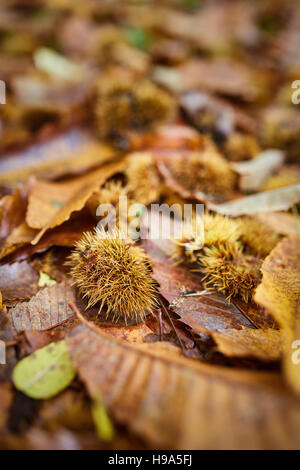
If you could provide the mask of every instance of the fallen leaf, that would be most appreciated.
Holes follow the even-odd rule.
[[[269,176],[279,168],[284,162],[284,154],[282,151],[274,149],[270,149],[262,152],[258,155],[253,160],[235,163],[232,164],[233,168],[241,175],[240,180],[240,189],[243,191],[258,191]]]
[[[89,133],[80,129],[74,129],[56,137],[51,138],[44,142],[40,142],[33,145],[26,150],[15,152],[2,157],[0,161],[0,183],[6,184],[18,181],[26,181],[32,174],[37,178],[49,180],[68,174],[79,174],[87,170],[106,163],[114,157],[115,153],[109,146],[99,143],[91,137]]]
[[[6,430],[9,418],[10,408],[12,404],[13,398],[12,387],[10,383],[9,382],[5,382],[0,384],[0,433],[4,432]]]
[[[40,241],[35,245],[29,244],[33,237],[27,240],[26,244],[22,243],[20,247],[15,246],[11,247],[12,251],[8,251],[9,254],[6,255],[5,260],[7,262],[21,261],[30,257],[35,254],[43,252],[53,246],[72,247],[75,243],[82,235],[83,233],[94,229],[95,225],[95,220],[93,217],[81,212],[79,217],[73,217],[68,221],[59,226],[47,231]],[[32,231],[36,234],[38,231]]]
[[[95,399],[92,404],[92,414],[94,421],[97,433],[100,439],[107,441],[111,441],[114,436],[114,429],[111,421],[101,400],[99,399]]]
[[[283,370],[287,382],[296,393],[300,395],[300,365],[297,359],[293,360],[297,353],[295,350],[300,344],[300,273],[299,269],[300,265],[300,238],[295,236],[286,238],[280,242],[265,260],[262,266],[262,280],[256,291],[255,297],[255,301],[264,306],[274,317],[281,328],[284,354],[283,361]]]
[[[26,221],[30,227],[41,230],[31,243],[36,244],[47,230],[57,226],[68,220],[73,212],[81,210],[89,198],[108,178],[124,169],[125,165],[124,162],[115,162],[107,165],[89,174],[65,183],[51,183],[43,181],[34,181],[30,190],[26,217]]]
[[[226,328],[237,329],[244,327],[251,327],[251,323],[246,318],[233,304],[229,304],[224,296],[220,294],[213,294],[197,295],[197,292],[203,291],[203,287],[200,276],[185,266],[181,265],[177,265],[171,260],[170,255],[167,250],[171,247],[171,242],[164,242],[147,239],[143,241],[143,246],[149,257],[153,271],[153,277],[159,284],[159,290],[161,294],[169,303],[173,311],[179,316],[181,321],[190,327],[196,333],[208,333]],[[185,295],[185,292],[195,293],[193,295]]]
[[[290,186],[274,190],[267,191],[238,199],[221,204],[208,203],[209,208],[214,211],[221,214],[233,217],[244,215],[256,214],[258,212],[264,213],[265,212],[280,211],[287,210],[300,201],[300,184],[296,184]]]
[[[9,315],[13,325],[17,331],[30,330],[45,330],[56,325],[74,315],[68,305],[68,301],[76,301],[75,289],[66,280],[51,287],[46,287],[39,292],[28,302],[21,303],[9,311]]]
[[[281,356],[281,337],[279,331],[270,329],[254,329],[244,328],[239,330],[227,329],[212,333],[212,336],[216,343],[219,352],[230,357],[240,357],[255,358],[264,361],[278,361]]]
[[[277,233],[283,235],[300,235],[300,221],[299,217],[289,213],[279,212],[271,212],[261,213],[259,212],[254,216],[262,222],[267,224]]]
[[[232,60],[223,58],[214,60],[204,59],[196,59],[187,61],[177,69],[180,74],[182,86],[182,91],[187,91],[193,89],[202,89],[230,96],[237,97],[250,102],[258,99],[262,91],[261,87],[258,82],[262,83],[266,78],[257,71],[241,62],[236,62]]]
[[[109,337],[101,332],[97,333],[86,327],[80,327],[73,336],[67,338],[68,351],[73,365],[87,388],[91,397],[100,397],[111,415],[115,420],[146,440],[153,447],[163,449],[268,449],[283,448],[290,449],[299,447],[299,436],[295,431],[300,422],[300,402],[288,394],[277,375],[260,372],[237,371],[201,363],[188,359],[150,345],[129,344]]]
[[[13,373],[13,381],[16,388],[32,398],[37,399],[47,399],[56,395],[69,385],[75,377],[75,372],[73,368],[68,355],[65,340],[45,346],[34,353],[21,360],[15,367]]]
[[[50,278],[50,277],[47,273],[41,272],[40,273],[40,278],[39,276],[38,286],[41,287],[46,287],[46,286],[50,287],[56,284],[56,281]]]

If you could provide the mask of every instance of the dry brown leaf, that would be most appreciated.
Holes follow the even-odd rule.
[[[50,287],[46,287],[36,294],[30,301],[19,304],[8,312],[14,327],[17,331],[29,330],[45,330],[56,325],[74,315],[68,305],[68,301],[76,301],[76,295],[75,290],[68,281],[62,281],[62,282]]]
[[[266,78],[258,72],[240,62],[240,63],[227,59],[217,59],[213,60],[199,59],[194,59],[186,62],[177,69],[180,74],[182,86],[182,90],[201,89],[241,98],[247,101],[252,101],[258,99],[262,91],[261,85]]]
[[[24,150],[2,157],[0,163],[0,183],[12,183],[18,181],[26,181],[33,173],[37,178],[49,180],[69,174],[78,174],[107,162],[113,158],[115,153],[109,146],[99,143],[92,138],[87,132],[76,129],[57,137],[51,138],[46,141],[35,144],[25,151]]]
[[[233,217],[244,215],[256,214],[258,212],[265,213],[263,212],[282,211],[287,210],[300,201],[300,183],[297,184],[274,190],[264,192],[245,197],[221,204],[215,204],[209,203],[209,208],[221,214]]]
[[[287,237],[280,243],[276,247],[265,260],[262,266],[262,281],[256,291],[255,300],[272,313],[281,328],[282,333],[284,354],[283,363],[284,374],[288,383],[296,393],[300,394],[300,365],[295,357],[300,344],[300,237]]]
[[[289,395],[282,385],[277,375],[259,372],[237,371],[204,364],[178,356],[177,352],[172,353],[168,350],[150,345],[129,344],[83,326],[72,336],[67,338],[68,349],[72,362],[92,397],[101,397],[105,405],[116,420],[157,448],[188,449],[291,449],[299,447],[299,435],[296,431],[300,424],[300,402]]]
[[[0,288],[3,298],[3,303],[8,306],[14,305],[18,302],[30,299],[38,291],[38,281],[39,277],[37,272],[25,260],[24,262],[11,264],[7,264],[0,266]]]
[[[36,229],[41,229],[40,231],[31,243],[36,244],[47,230],[57,226],[68,220],[73,212],[81,210],[91,195],[110,177],[114,174],[121,171],[125,166],[124,161],[108,164],[93,172],[65,183],[53,183],[42,181],[34,181],[31,186],[26,217],[26,221],[29,226]]]
[[[0,433],[4,432],[7,425],[10,413],[10,408],[12,404],[13,399],[12,386],[9,382],[5,382],[0,384]]]
[[[217,332],[213,332],[212,336],[217,345],[218,351],[229,357],[238,357],[255,358],[264,361],[278,361],[281,356],[281,337],[279,331],[271,329],[254,329],[244,328],[240,330],[226,329]]]
[[[185,266],[181,265],[176,265],[167,254],[167,249],[172,243],[152,240],[143,240],[143,246],[150,259],[154,278],[160,285],[159,290],[162,295],[169,303],[175,313],[179,315],[182,322],[190,327],[196,333],[208,333],[226,328],[237,329],[244,327],[251,327],[251,323],[246,318],[234,305],[227,302],[225,297],[219,294],[193,295],[184,295],[185,292],[195,293],[203,291],[203,287],[200,276]]]
[[[263,184],[271,174],[277,170],[284,162],[284,154],[281,150],[271,149],[262,152],[253,160],[235,163],[232,164],[233,168],[240,174],[240,189],[243,191],[256,191],[260,190]]]
[[[144,323],[139,323],[141,324],[130,326],[117,326],[119,327],[113,326],[101,326],[101,330],[108,335],[113,337],[118,338],[131,343],[142,343],[147,342],[147,337],[151,338],[149,336],[154,334],[151,329]]]
[[[289,213],[279,212],[269,212],[265,213],[258,213],[254,216],[262,222],[267,224],[277,233],[283,235],[300,235],[300,220],[295,216]]]

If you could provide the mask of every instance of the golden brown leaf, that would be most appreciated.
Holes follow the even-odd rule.
[[[256,214],[258,212],[264,213],[267,212],[288,210],[292,206],[300,201],[300,183],[275,190],[255,194],[221,204],[215,204],[209,203],[209,208],[221,214],[233,217],[244,215]]]
[[[10,306],[18,302],[30,299],[30,297],[36,293],[38,289],[38,273],[25,261],[19,263],[7,264],[0,266],[0,289],[2,293],[4,304]]]
[[[286,238],[277,246],[265,260],[262,266],[263,279],[261,283],[258,287],[255,296],[255,300],[271,312],[281,328],[284,348],[283,368],[286,380],[296,393],[300,394],[300,364],[294,359],[295,347],[296,342],[300,340],[300,250],[300,238],[295,236]]]

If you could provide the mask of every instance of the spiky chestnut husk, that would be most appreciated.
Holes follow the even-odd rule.
[[[96,106],[96,118],[100,135],[104,137],[109,137],[117,134],[121,135],[128,131],[144,131],[149,130],[169,118],[175,108],[173,100],[169,94],[159,88],[151,82],[147,80],[142,80],[136,83],[129,79],[125,79],[122,81],[108,81],[100,82],[98,89],[98,94]]]
[[[173,256],[171,256],[179,261],[184,261],[185,259],[190,262],[195,262],[197,259],[197,253],[204,247],[218,246],[224,244],[226,244],[235,248],[238,244],[239,239],[241,235],[241,229],[239,223],[234,220],[224,216],[216,214],[205,214],[204,219],[199,222],[203,224],[204,230],[204,240],[199,237],[195,237],[194,233],[202,233],[194,227],[194,229],[190,234],[185,234],[181,240],[174,240]]]
[[[227,140],[224,147],[225,153],[229,160],[234,161],[241,161],[255,158],[259,154],[261,149],[255,137],[250,135],[245,135],[237,132],[230,135]]]
[[[170,159],[169,166],[177,181],[184,187],[193,192],[201,192],[208,195],[212,195],[221,200],[222,200],[235,188],[237,181],[237,176],[226,159],[221,155],[213,145],[208,145],[202,152],[191,152],[187,154],[182,158],[176,158]]]
[[[74,283],[79,289],[80,294],[88,299],[88,307],[99,304],[99,312],[106,311],[106,315],[112,316],[113,321],[122,318],[126,322],[133,318],[137,321],[144,320],[146,314],[156,308],[156,291],[155,284],[150,275],[151,269],[146,254],[130,240],[122,239],[118,231],[110,233],[97,229],[93,232],[88,232],[76,243],[75,248],[67,261]]]
[[[254,290],[257,286],[261,278],[260,267],[260,263],[258,259],[251,256],[244,255],[238,246],[234,247],[226,245],[222,245],[217,247],[204,248],[203,255],[199,256],[198,260],[201,267],[199,270],[204,274],[205,287],[212,288],[227,295],[228,301],[233,297],[240,296],[245,302],[249,302],[252,297]]]
[[[125,173],[127,178],[128,195],[139,203],[147,205],[159,198],[161,189],[161,181],[151,154],[141,152],[137,152],[130,155],[128,159],[128,165]]]
[[[247,252],[257,257],[261,258],[265,258],[271,251],[276,245],[279,242],[280,238],[267,224],[260,221],[254,218],[250,217],[246,217],[239,219],[238,223],[239,223],[241,232],[241,236],[240,238],[243,245]]]

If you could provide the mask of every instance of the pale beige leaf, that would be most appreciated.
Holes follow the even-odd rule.
[[[256,214],[258,212],[281,211],[287,210],[295,204],[297,204],[300,200],[300,183],[297,184],[274,190],[267,191],[238,199],[221,204],[215,204],[209,203],[209,208],[221,214],[233,217],[244,215]]]
[[[105,333],[93,331],[82,325],[72,336],[67,338],[68,349],[72,362],[80,377],[87,387],[91,397],[102,397],[103,403],[115,420],[146,440],[150,445],[156,448],[189,449],[261,449],[299,448],[300,443],[299,430],[300,420],[300,402],[289,395],[282,385],[278,375],[269,373],[235,370],[208,365],[184,358],[160,346],[129,344],[115,338],[108,337]]]

